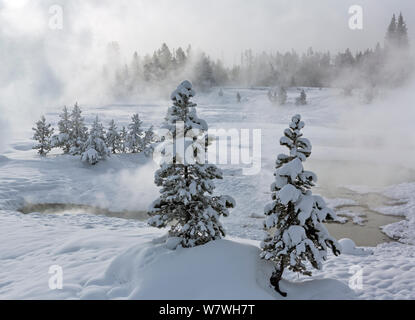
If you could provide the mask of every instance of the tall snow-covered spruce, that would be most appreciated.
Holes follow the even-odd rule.
[[[71,149],[70,152],[72,155],[80,155],[84,151],[83,147],[88,137],[88,129],[84,123],[84,118],[81,116],[82,112],[80,108],[76,102],[73,109],[70,117],[71,121],[70,140]]]
[[[132,122],[128,125],[129,131],[127,137],[127,146],[131,153],[138,153],[142,151],[142,141],[143,129],[141,128],[142,124],[142,122],[140,119],[138,114],[134,114],[132,117]]]
[[[121,140],[119,132],[118,132],[116,124],[114,120],[110,120],[109,127],[106,134],[106,143],[108,147],[113,154],[120,150]]]
[[[123,126],[119,133],[120,141],[119,149],[121,153],[126,153],[128,149],[127,143],[128,145],[127,137],[128,139],[128,134],[127,130],[125,126]]]
[[[64,153],[67,154],[70,152],[71,144],[70,138],[71,136],[71,131],[72,125],[69,112],[66,106],[64,106],[62,113],[59,115],[60,119],[58,123],[58,125],[59,133],[53,137],[52,142],[53,140],[53,146],[56,147],[62,148]]]
[[[154,148],[153,144],[155,141],[155,134],[153,128],[153,126],[152,126],[147,130],[145,131],[144,136],[141,141],[141,148],[144,153],[146,156],[150,156],[154,150]]]
[[[99,121],[98,116],[97,116],[93,124],[89,134],[88,138],[83,147],[84,152],[81,155],[81,161],[86,162],[92,165],[97,164],[101,160],[105,159],[111,154],[107,147],[105,141],[105,132],[103,126]]]
[[[272,197],[273,201],[264,207],[265,215],[264,227],[268,234],[261,244],[261,258],[274,262],[276,266],[270,280],[276,291],[286,297],[286,293],[280,291],[279,284],[285,269],[311,276],[311,271],[307,270],[307,261],[316,269],[322,269],[322,262],[327,256],[327,249],[331,249],[335,255],[340,255],[341,248],[337,241],[331,237],[323,222],[334,219],[335,215],[331,209],[327,208],[324,200],[319,196],[313,195],[310,189],[314,186],[317,178],[313,172],[303,170],[303,163],[311,154],[312,147],[310,141],[302,136],[301,129],[305,126],[300,115],[295,115],[280,141],[281,145],[287,147],[290,151],[290,155],[280,154],[276,162],[275,181],[271,186]]]
[[[207,163],[205,153],[207,142],[206,134],[208,127],[206,122],[198,117],[195,109],[196,104],[190,101],[195,94],[190,81],[183,81],[171,95],[173,106],[169,108],[163,128],[168,130],[162,146],[162,153],[164,157],[161,161],[161,167],[155,174],[155,184],[161,187],[161,195],[151,206],[148,213],[150,215],[149,224],[155,227],[162,228],[170,226],[168,243],[169,247],[174,248],[180,245],[184,247],[192,247],[205,244],[210,241],[219,239],[225,235],[225,231],[219,220],[221,216],[229,216],[229,208],[234,208],[235,202],[230,196],[213,195],[215,187],[212,179],[222,179],[222,172],[215,165]],[[184,146],[185,150],[180,150]]]

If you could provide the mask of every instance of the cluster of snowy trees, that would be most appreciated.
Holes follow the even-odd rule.
[[[162,145],[165,157],[161,163],[160,169],[155,173],[155,184],[161,188],[160,196],[149,208],[149,225],[159,228],[169,227],[167,246],[174,249],[180,246],[187,248],[202,245],[225,236],[225,231],[219,220],[221,216],[228,216],[230,208],[235,207],[235,201],[230,196],[214,195],[215,186],[212,180],[222,178],[222,172],[214,165],[207,163],[206,152],[211,137],[205,135],[208,128],[207,123],[196,115],[196,104],[190,100],[195,94],[190,81],[185,81],[170,95],[174,105],[169,108],[163,128],[168,130]],[[276,162],[275,181],[271,187],[273,201],[265,206],[265,216],[264,227],[268,234],[261,244],[261,258],[275,263],[275,269],[269,282],[281,295],[286,296],[278,287],[285,269],[311,276],[310,266],[320,270],[330,248],[336,256],[340,254],[341,248],[337,241],[331,237],[323,223],[336,217],[333,211],[327,207],[321,196],[314,196],[311,191],[318,177],[312,172],[304,170],[303,164],[311,154],[312,147],[310,141],[302,136],[301,131],[305,125],[300,115],[295,115],[279,143],[290,150],[288,155],[280,154]],[[177,139],[183,139],[185,148],[182,153],[173,147],[180,144]],[[177,122],[181,122],[185,126],[177,126]]]
[[[151,55],[140,56],[137,52],[134,53],[132,59],[126,63],[122,62],[119,45],[115,42],[108,45],[108,61],[103,70],[104,77],[109,85],[109,88],[116,97],[127,97],[144,91],[149,88],[162,88],[185,77],[191,78],[196,87],[201,90],[205,90],[214,86],[227,83],[227,71],[221,61],[212,61],[204,52],[194,52],[190,46],[185,51],[180,47],[175,50],[171,50],[165,43]]]
[[[239,63],[235,61],[233,67],[226,67],[221,60],[214,60],[204,53],[194,52],[190,46],[185,51],[180,47],[176,50],[172,50],[165,44],[151,55],[140,56],[136,51],[131,60],[126,63],[122,62],[118,44],[113,42],[109,47],[109,60],[104,69],[104,74],[114,94],[118,96],[130,96],[151,87],[163,87],[184,78],[190,79],[197,89],[202,90],[229,85],[254,87],[258,86],[275,87],[343,87],[346,94],[351,94],[354,89],[372,90],[373,87],[396,86],[402,84],[408,77],[412,69],[412,64],[409,53],[408,29],[401,13],[397,20],[394,16],[388,29],[383,48],[379,42],[375,48],[353,53],[349,49],[335,54],[328,52],[318,52],[310,48],[305,53],[300,54],[295,51],[256,54],[251,50],[244,51],[241,55]]]
[[[267,95],[271,103],[278,105],[285,105],[287,101],[288,96],[287,91],[284,87],[280,87],[277,89],[273,90],[269,90]],[[295,103],[297,106],[302,105],[306,105],[307,103],[307,97],[306,93],[304,89],[301,89],[299,97],[296,98]]]
[[[157,140],[152,126],[147,130],[142,129],[142,123],[138,114],[134,114],[128,127],[123,127],[119,131],[114,120],[110,121],[108,129],[105,130],[97,115],[89,131],[86,125],[80,108],[76,102],[71,113],[65,105],[61,114],[59,115],[60,119],[58,123],[58,133],[53,136],[54,130],[49,123],[48,125],[44,116],[36,123],[35,132],[33,138],[39,143],[32,148],[37,150],[40,155],[44,156],[53,148],[61,148],[64,154],[81,155],[81,160],[93,165],[106,158],[112,153],[137,153],[144,152],[147,156],[153,151],[153,145]]]

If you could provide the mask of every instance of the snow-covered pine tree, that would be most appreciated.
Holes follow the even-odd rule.
[[[179,245],[186,247],[191,247],[205,244],[210,241],[219,239],[226,234],[219,220],[220,216],[229,216],[229,208],[234,207],[235,203],[231,197],[227,196],[212,195],[215,188],[213,179],[222,179],[222,172],[215,166],[206,162],[205,152],[207,140],[205,134],[208,128],[207,123],[198,117],[195,109],[196,105],[190,100],[195,94],[190,81],[183,81],[172,94],[173,106],[169,108],[163,128],[168,129],[170,134],[166,134],[164,143],[167,147],[180,144],[179,139],[183,139],[185,143],[190,141],[191,160],[178,152],[170,153],[171,157],[167,157],[161,164],[161,168],[155,173],[155,184],[161,188],[161,195],[151,206],[148,213],[150,216],[149,225],[159,228],[170,226],[169,234],[170,246],[175,247]],[[193,138],[187,138],[190,134]]]
[[[58,123],[59,134],[53,136],[52,140],[53,142],[53,146],[55,147],[62,148],[64,154],[68,154],[70,152],[71,144],[70,139],[71,135],[71,131],[72,125],[69,112],[66,106],[64,106],[63,111],[59,116],[60,117],[60,121]]]
[[[297,98],[296,99],[296,105],[306,105],[307,103],[307,96],[304,89],[302,89],[299,97]]]
[[[335,219],[335,214],[331,209],[327,208],[324,200],[320,197],[312,194],[311,190],[318,177],[312,172],[304,170],[303,163],[311,154],[312,147],[310,141],[302,136],[301,129],[305,126],[300,115],[295,115],[280,141],[281,145],[287,147],[290,151],[290,155],[280,154],[276,162],[275,181],[271,186],[272,197],[273,201],[264,207],[265,215],[264,227],[268,234],[261,244],[261,258],[274,262],[276,266],[270,280],[276,291],[286,297],[286,293],[280,291],[279,284],[285,269],[311,276],[311,271],[307,270],[306,261],[310,262],[311,266],[317,269],[322,269],[322,260],[326,259],[328,247],[336,255],[340,254],[341,248],[335,239],[331,237],[323,223],[325,221]]]
[[[76,102],[71,113],[70,119],[71,119],[70,143],[71,147],[69,152],[73,155],[80,155],[84,151],[83,147],[88,137],[88,130],[84,123],[84,118],[81,116],[82,112],[80,108]]]
[[[82,150],[86,150],[81,154],[81,162],[87,162],[92,165],[97,164],[101,160],[105,159],[111,154],[107,147],[105,141],[105,131],[102,124],[101,124],[97,115],[91,127],[88,138]]]
[[[116,124],[114,120],[110,120],[109,127],[106,133],[106,144],[110,150],[113,154],[120,150],[121,144],[121,140],[119,132],[118,132]]]
[[[142,151],[141,147],[141,143],[143,132],[142,127],[141,129],[142,122],[140,119],[138,114],[134,114],[132,118],[132,122],[131,123],[128,127],[129,129],[127,137],[127,146],[130,152],[134,153],[138,153]]]
[[[153,144],[155,141],[155,134],[153,128],[153,126],[151,126],[147,131],[146,129],[144,136],[141,141],[141,150],[146,154],[144,155],[148,156],[154,151]]]
[[[39,141],[38,142],[38,144],[33,147],[33,149],[38,150],[39,155],[44,156],[48,155],[47,154],[52,148],[51,138],[54,130],[55,129],[51,128],[51,124],[47,124],[44,116],[42,116],[40,120],[36,123],[36,128],[32,128],[33,131],[35,131],[33,138],[33,140]]]
[[[121,153],[126,153],[128,149],[127,146],[127,141],[128,133],[125,126],[123,126],[119,134],[120,138],[120,145],[119,149]]]

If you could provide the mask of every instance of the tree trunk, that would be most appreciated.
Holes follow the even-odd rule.
[[[281,291],[279,285],[279,283],[282,277],[284,269],[282,260],[279,268],[276,267],[276,268],[271,277],[270,280],[271,285],[274,287],[275,291],[279,293],[281,296],[286,297],[287,295],[287,293]]]

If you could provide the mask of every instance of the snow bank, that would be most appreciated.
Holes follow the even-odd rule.
[[[400,216],[407,218],[405,220],[382,227],[382,231],[392,238],[398,240],[403,243],[410,244],[415,244],[415,196],[414,198],[415,190],[415,182],[405,183],[384,188],[381,192],[383,194],[387,197],[394,199],[389,206],[370,208],[385,215]]]
[[[258,258],[259,253],[258,242],[236,239],[220,240],[201,247],[171,251],[155,240],[164,233],[148,227],[143,222],[90,215],[53,215],[37,214],[25,215],[3,210],[0,215],[0,242],[5,245],[0,246],[0,299],[203,299],[282,299],[267,284],[273,266]],[[285,280],[281,282],[281,288],[289,293],[288,299],[414,299],[415,267],[414,247],[397,243],[390,243],[373,248],[373,255],[366,256],[343,254],[338,257],[329,256],[324,265],[324,271],[316,271],[311,279],[288,272],[284,275]],[[63,290],[49,290],[48,285],[49,276],[48,271],[51,265],[60,265],[63,269]],[[363,269],[363,289],[354,291],[347,286],[357,265]]]
[[[377,208],[375,209],[384,214],[390,215],[405,216],[406,220],[385,226],[382,229],[387,235],[404,243],[415,245],[415,196],[414,198],[415,190],[415,183],[411,183],[406,183],[386,188],[383,193],[387,196],[402,201],[399,205],[390,206],[390,207]]]
[[[353,240],[346,238],[339,240],[340,245],[341,243],[342,249],[342,254],[350,255],[365,256],[369,255],[373,253],[371,250],[356,247],[356,245]]]
[[[0,242],[8,244],[0,247],[0,299],[242,299],[246,300],[267,299],[282,299],[268,284],[273,267],[269,262],[259,259],[259,243],[251,240],[230,239],[211,242],[206,245],[190,249],[169,250],[158,241],[163,233],[136,221],[88,215],[65,215],[61,216],[36,214],[26,215],[4,212],[0,213]],[[344,299],[353,298],[354,294],[344,281],[335,279],[318,279],[308,278],[304,280],[282,281],[280,286],[289,293],[289,299]],[[47,285],[51,275],[47,273],[51,265],[60,265],[63,270],[63,290],[50,290]]]
[[[258,244],[253,241],[233,239],[235,240],[220,240],[211,242],[206,245],[188,249],[169,250],[164,245],[149,243],[133,246],[114,259],[102,276],[87,283],[80,296],[81,299],[113,299],[117,298],[128,299],[233,299],[253,300],[264,299],[281,299],[269,286],[268,281],[273,269],[272,264],[260,259]],[[295,282],[283,281],[281,287],[289,292],[289,298],[296,299],[330,299],[334,296],[338,298],[353,298],[353,291],[340,281],[329,279],[315,281]]]

